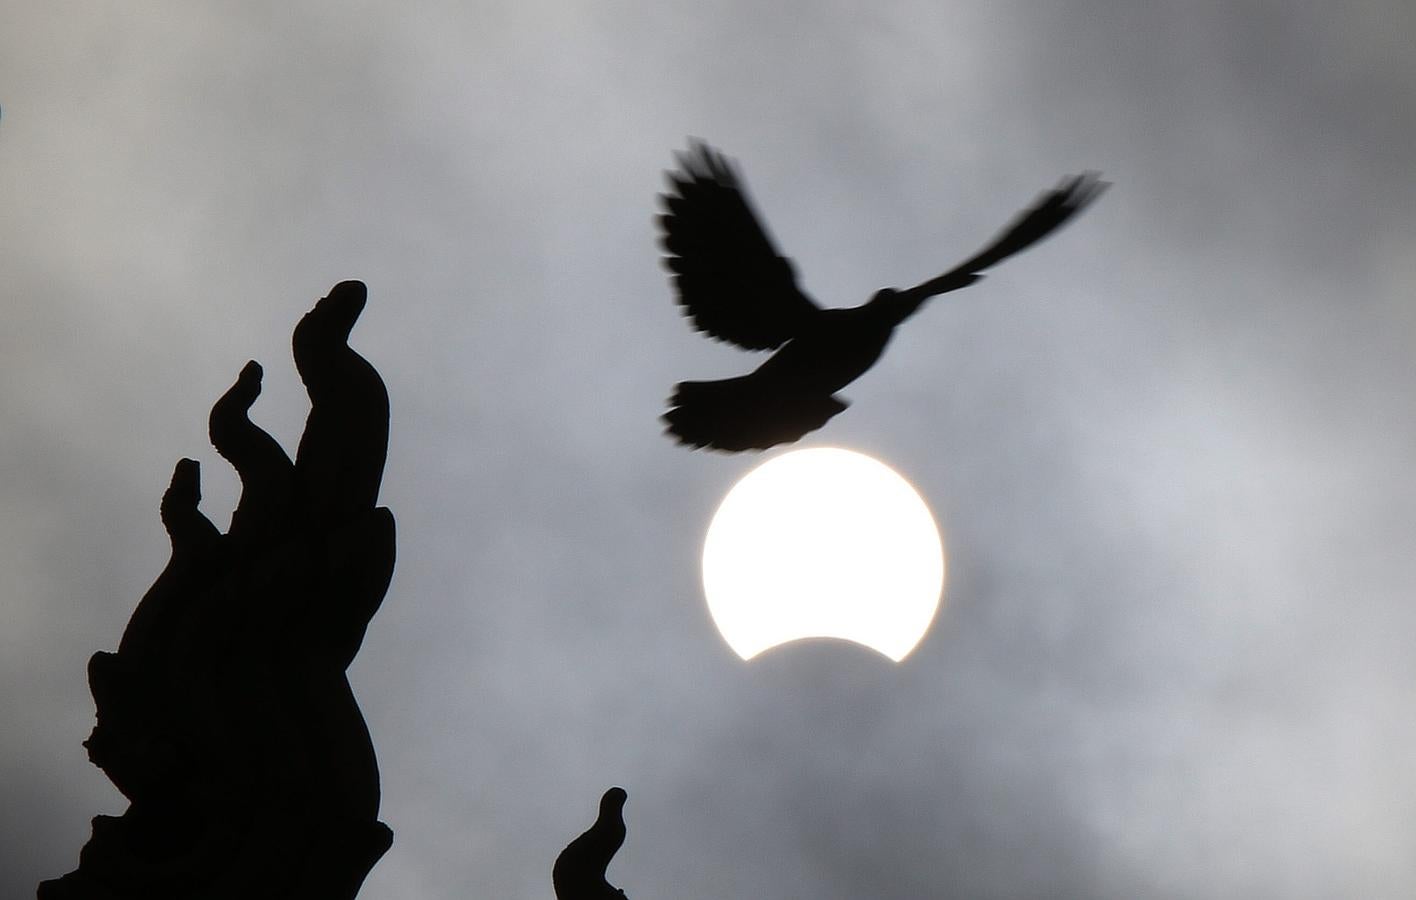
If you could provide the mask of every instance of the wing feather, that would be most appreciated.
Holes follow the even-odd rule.
[[[1088,172],[1064,178],[1057,188],[1040,194],[1032,205],[1021,212],[986,246],[972,257],[940,276],[912,290],[932,293],[940,293],[970,283],[983,271],[1037,243],[1065,224],[1097,199],[1111,184],[1099,179],[1099,173]]]
[[[1064,179],[1057,188],[1040,195],[1031,206],[1020,213],[1000,232],[990,244],[973,257],[957,267],[955,271],[979,272],[1027,248],[1046,237],[1089,205],[1110,185],[1100,180],[1097,172],[1087,172]]]
[[[798,288],[791,262],[779,254],[750,205],[737,173],[727,159],[706,144],[694,141],[687,153],[676,154],[679,171],[668,174],[669,192],[660,197],[664,212],[658,217],[665,267],[669,270],[682,313],[691,319],[695,328],[713,337],[755,350],[775,349],[800,332],[804,325],[821,310]]]

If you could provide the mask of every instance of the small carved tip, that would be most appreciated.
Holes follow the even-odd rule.
[[[367,287],[361,280],[347,280],[339,283],[332,288],[328,295],[317,304],[317,308],[323,307],[342,324],[346,321],[351,328],[353,322],[363,310],[367,300]]]
[[[256,361],[250,360],[242,367],[234,384],[218,401],[212,412],[213,418],[223,415],[222,410],[230,411],[229,407],[234,403],[236,407],[243,411],[250,408],[260,394],[263,376],[263,369]]]
[[[616,786],[608,789],[601,798],[601,808],[611,810],[623,807],[627,799],[627,792],[621,787]]]
[[[337,283],[331,290],[328,296],[332,298],[337,295],[356,295],[361,298],[367,297],[367,287],[365,283],[360,280],[354,279],[349,279]]]
[[[199,490],[200,464],[197,460],[183,457],[175,465],[169,488],[173,490],[188,490],[195,491]]]
[[[306,353],[333,348],[345,343],[367,300],[367,289],[363,282],[355,280],[339,282],[303,316],[297,325],[292,338],[295,347],[297,368],[301,367]]]
[[[168,487],[163,494],[159,510],[161,519],[169,534],[174,535],[179,530],[184,519],[195,513],[201,498],[200,485],[200,466],[196,460],[184,458],[179,460],[175,467]]]
[[[349,279],[345,282],[341,282],[332,287],[326,297],[327,300],[345,300],[352,299],[365,300],[368,296],[368,285],[357,279]]]

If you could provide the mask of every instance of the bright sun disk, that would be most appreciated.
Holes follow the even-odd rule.
[[[869,647],[898,662],[911,652],[928,629],[940,604],[944,575],[944,555],[939,533],[929,509],[913,487],[885,464],[863,454],[835,448],[811,448],[776,456],[749,472],[729,491],[710,523],[703,553],[703,580],[710,613],[728,645],[745,660],[782,643],[809,637],[841,638]]]

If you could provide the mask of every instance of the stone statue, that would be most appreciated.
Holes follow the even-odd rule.
[[[608,883],[606,876],[607,867],[624,842],[627,833],[622,811],[628,794],[621,788],[612,786],[602,797],[598,817],[592,826],[569,844],[558,857],[553,866],[553,884],[557,900],[624,900],[626,893]]]
[[[389,409],[386,389],[374,368],[347,345],[347,338],[366,301],[365,285],[349,280],[337,285],[300,320],[293,334],[294,361],[313,404],[294,460],[246,415],[260,391],[262,369],[252,361],[210,411],[210,436],[215,449],[238,471],[243,489],[228,532],[223,535],[199,509],[199,469],[195,460],[180,460],[161,504],[161,518],[172,544],[170,561],[135,609],[116,652],[97,652],[87,667],[98,721],[86,744],[88,754],[130,802],[122,816],[97,816],[75,871],[39,885],[40,900],[200,900],[270,898],[350,900],[392,841],[392,831],[377,818],[380,800],[378,769],[370,737],[345,674],[388,587],[394,564],[394,520],[389,510],[376,505],[387,446]]]

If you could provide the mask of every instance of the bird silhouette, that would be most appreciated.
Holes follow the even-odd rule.
[[[621,787],[611,787],[601,797],[598,816],[593,825],[569,844],[556,859],[552,869],[553,885],[557,900],[624,900],[626,894],[606,881],[607,867],[624,842],[627,833],[622,811],[628,795]]]
[[[759,450],[800,439],[848,407],[849,402],[833,394],[867,371],[881,355],[894,330],[929,298],[980,281],[983,271],[1046,237],[1089,205],[1109,186],[1094,171],[1070,177],[1037,198],[982,250],[941,275],[906,290],[882,289],[862,306],[822,309],[798,287],[791,261],[779,253],[753,209],[735,166],[717,150],[693,140],[687,154],[675,154],[679,170],[668,174],[670,190],[661,196],[661,243],[681,310],[696,330],[751,351],[778,351],[749,375],[713,381],[687,381],[677,384],[663,418],[668,432],[684,445],[727,451]]]

